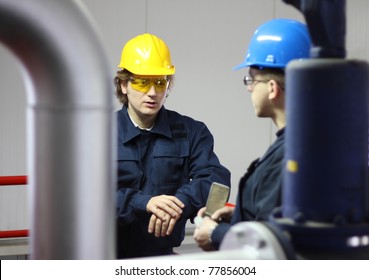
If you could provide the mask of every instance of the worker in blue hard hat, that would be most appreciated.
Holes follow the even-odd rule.
[[[206,251],[218,249],[225,235],[232,225],[242,221],[259,221],[268,220],[269,216],[275,208],[281,205],[281,197],[286,117],[285,110],[285,67],[292,60],[309,58],[311,42],[306,25],[297,21],[289,19],[274,19],[261,25],[255,32],[249,44],[245,59],[240,65],[236,66],[235,70],[246,68],[248,72],[243,81],[247,89],[251,94],[251,98],[256,116],[271,119],[278,129],[274,143],[269,147],[263,156],[253,161],[240,181],[238,194],[235,207],[226,206],[218,210],[210,217],[204,217],[205,207],[199,210],[197,218],[197,227],[194,233],[194,237],[199,247]]]

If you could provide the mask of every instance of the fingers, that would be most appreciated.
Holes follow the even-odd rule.
[[[157,237],[164,237],[171,234],[173,230],[177,220],[169,217],[164,222],[153,214],[152,214],[150,218],[148,229],[149,234],[150,233],[155,233],[153,234]]]
[[[171,234],[178,219],[172,219],[174,218],[170,219],[167,230],[166,231],[166,235],[171,235]]]
[[[153,233],[157,237],[164,237],[171,234],[173,230],[177,220],[181,217],[182,209],[185,205],[177,198],[173,196],[163,195],[151,197],[146,207],[148,212],[152,214],[149,221],[148,230],[149,233]]]
[[[197,215],[197,216],[204,217],[206,209],[206,207],[201,208],[198,212]]]
[[[225,206],[215,211],[211,217],[211,219],[212,219],[216,221],[224,220],[227,221],[231,220],[231,216],[232,217],[234,211],[234,207],[231,207]]]
[[[230,221],[231,218],[234,210],[234,207],[225,206],[215,211],[211,217],[214,221]],[[198,211],[197,216],[203,218],[205,215],[206,207],[203,207]]]
[[[151,215],[151,216],[149,221],[148,230],[149,233],[153,233],[154,232],[157,218],[155,215]]]
[[[156,219],[154,234],[156,237],[160,237],[161,235],[162,228],[164,223],[159,219]]]
[[[149,233],[153,233],[156,237],[160,237],[161,235],[162,230],[163,222],[153,214],[154,215],[151,215],[149,223],[148,230]]]
[[[156,198],[169,206],[179,210],[185,206],[179,199],[174,196],[164,195],[154,197]]]
[[[164,222],[165,221],[171,217],[172,216],[165,211],[160,209],[161,208],[157,208],[151,213],[157,218]]]
[[[150,199],[147,205],[147,210],[149,213],[153,213],[158,218],[165,222],[166,214],[168,214],[173,218],[178,219],[182,213],[182,209],[184,205],[179,199],[173,196],[161,195],[157,196]]]
[[[166,200],[163,204],[161,204],[160,208],[167,213],[172,217],[175,218],[180,218],[178,217],[182,214],[182,210],[180,206],[178,206],[178,204],[171,199],[168,200],[170,201]],[[178,198],[172,197],[173,198],[177,199]]]

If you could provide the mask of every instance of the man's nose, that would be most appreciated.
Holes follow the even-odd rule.
[[[150,89],[147,93],[147,95],[152,96],[156,96],[156,90],[154,85],[153,84],[150,88]]]

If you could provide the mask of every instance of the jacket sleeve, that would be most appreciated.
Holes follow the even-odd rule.
[[[213,182],[218,182],[230,186],[230,174],[229,170],[222,166],[218,158],[214,152],[214,140],[212,135],[204,123],[200,122],[198,127],[191,132],[190,143],[190,147],[189,164],[188,162],[190,180],[188,184],[182,185],[177,191],[175,196],[183,202],[185,206],[182,216],[186,218],[194,218],[201,207],[205,206],[210,187]]]
[[[120,221],[126,224],[131,223],[136,220],[141,216],[146,215],[146,206],[148,202],[152,196],[144,194],[140,191],[135,189],[125,188],[119,188],[117,191],[117,207],[116,211]]]
[[[225,223],[220,223],[213,231],[211,235],[211,238],[212,244],[216,250],[219,250],[220,245],[222,242],[224,238],[224,237],[231,227],[231,224]]]
[[[146,214],[146,206],[151,196],[140,189],[141,181],[144,176],[144,171],[139,169],[137,166],[138,159],[135,153],[135,147],[124,149],[118,146],[117,167],[117,179],[116,202],[116,214],[119,221],[125,224],[131,223]]]

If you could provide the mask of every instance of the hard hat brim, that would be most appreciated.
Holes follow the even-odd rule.
[[[239,70],[240,69],[249,67],[250,66],[246,63],[244,62],[234,67],[233,70]]]

